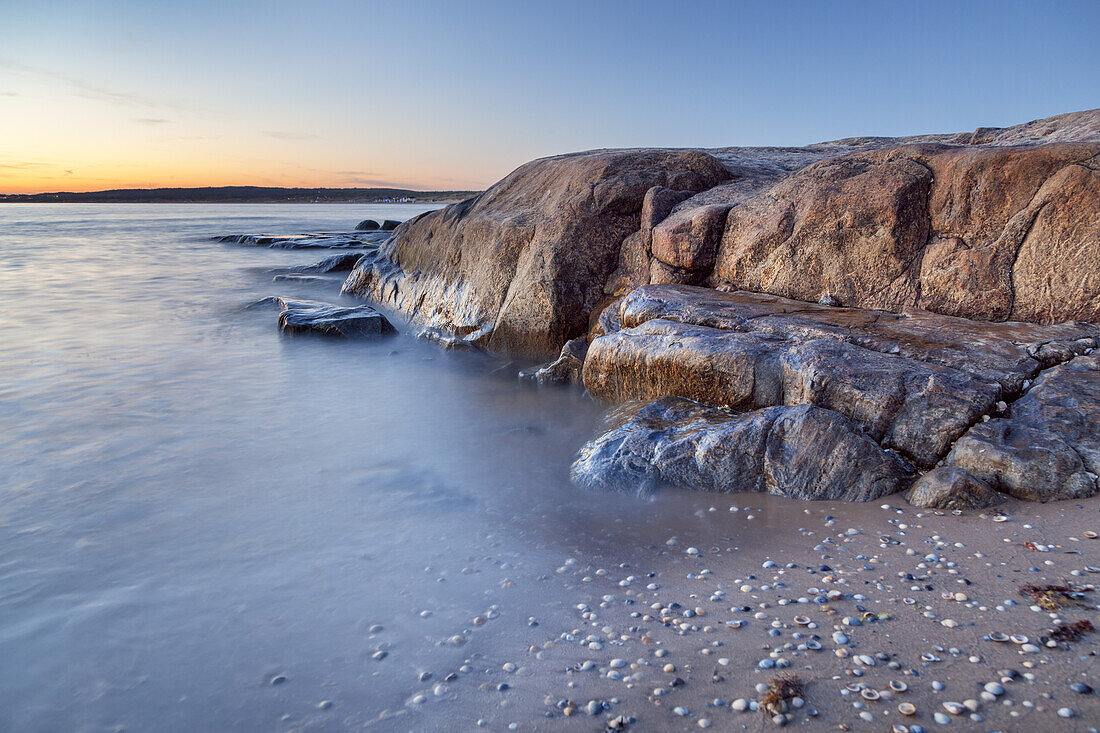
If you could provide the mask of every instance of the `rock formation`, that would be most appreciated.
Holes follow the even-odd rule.
[[[591,486],[653,481],[726,491],[733,485],[796,496],[870,498],[906,487],[913,477],[882,466],[927,471],[946,462],[1000,492],[1035,500],[1084,496],[1097,491],[1100,378],[1094,362],[1100,321],[1100,110],[1062,115],[1009,128],[906,138],[856,138],[798,148],[598,151],[546,158],[526,164],[478,197],[405,222],[379,250],[362,258],[343,288],[389,304],[441,339],[462,346],[559,361],[544,373],[547,381],[570,377],[583,357],[583,383],[593,396],[608,401],[659,400],[584,449],[575,476]],[[780,478],[780,467],[732,452],[721,461],[705,446],[726,445],[730,431],[749,431],[798,474]],[[873,486],[830,472],[828,449],[878,467]],[[696,454],[695,470],[668,463],[671,447]],[[661,399],[674,397],[737,412],[702,413]],[[814,451],[803,435],[821,433],[816,457],[799,457],[794,449]],[[563,343],[585,337],[589,349],[560,353]]]

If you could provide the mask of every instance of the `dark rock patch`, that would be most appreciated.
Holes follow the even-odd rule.
[[[965,511],[985,508],[1003,503],[1004,498],[985,483],[958,467],[940,467],[926,473],[915,482],[906,495],[907,501],[915,507],[951,511]]]
[[[279,297],[278,302],[282,309],[278,321],[280,331],[287,334],[309,334],[347,338],[376,337],[396,333],[395,329],[386,318],[374,309],[366,305],[347,307],[313,301],[291,300]]]
[[[665,398],[651,403],[626,416],[624,423],[584,446],[570,473],[574,481],[584,487],[643,493],[668,485],[720,493],[759,492],[810,500],[871,501],[903,489],[911,479],[911,469],[897,454],[884,450],[851,421],[835,412],[808,405],[774,407],[740,414],[677,398]]]

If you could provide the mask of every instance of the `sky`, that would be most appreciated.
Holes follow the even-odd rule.
[[[124,187],[239,185],[325,187],[394,186],[430,190],[481,190],[527,160],[551,154],[607,147],[663,146],[798,145],[843,137],[965,131],[981,126],[1005,126],[1070,111],[1100,107],[1100,1],[761,2],[552,2],[452,0],[448,2],[305,2],[118,0],[91,2],[0,0],[0,192],[80,191]]]

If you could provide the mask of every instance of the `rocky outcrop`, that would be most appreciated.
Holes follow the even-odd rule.
[[[961,435],[1040,370],[1043,356],[1060,347],[1072,352],[1094,347],[1096,329],[1072,326],[1041,327],[1029,324],[983,324],[927,313],[904,315],[803,303],[750,293],[725,294],[686,286],[646,286],[625,297],[618,306],[621,329],[593,340],[584,367],[584,385],[593,396],[609,402],[675,396],[741,410],[788,404],[813,404],[841,413],[865,428],[870,436],[924,467],[935,465]]]
[[[571,379],[580,357],[560,345],[588,336],[582,379],[592,396],[612,403],[678,397],[736,411],[738,424],[801,405],[798,422],[838,435],[837,419],[889,456],[929,471],[945,460],[999,491],[1030,499],[1082,496],[1096,491],[1095,448],[1080,426],[1093,409],[1057,395],[1061,380],[1095,385],[1097,377],[1080,359],[1096,345],[1100,315],[1100,109],[1039,120],[1010,128],[904,138],[854,138],[799,148],[727,148],[708,150],[610,150],[546,158],[524,165],[479,196],[405,222],[376,254],[365,255],[346,280],[344,290],[392,305],[445,344],[557,360],[544,374],[547,380]],[[662,459],[631,436],[631,450],[607,464],[639,466]],[[687,441],[668,421],[650,440]],[[669,484],[682,480],[655,463],[645,470]],[[974,495],[955,475],[945,492]]]
[[[906,495],[906,500],[915,507],[952,511],[966,511],[990,507],[1004,502],[1003,496],[994,491],[985,483],[963,470],[956,467],[940,467],[926,473],[915,482]]]
[[[365,219],[357,224],[354,228],[358,231],[370,231],[377,230],[381,227],[377,221],[370,219]]]
[[[1100,356],[1079,356],[1042,374],[1025,396],[1016,401],[1005,416],[975,425],[954,446],[946,462],[966,470],[998,490],[1023,500],[1044,501],[1092,496],[1100,487],[1097,476],[1100,472],[1100,386]]]
[[[381,225],[381,230],[386,231],[393,231],[402,223],[396,220],[386,219]]]
[[[461,336],[479,332],[476,345],[502,352],[546,358],[556,355],[565,341],[585,334],[589,314],[603,296],[603,288],[616,265],[622,240],[638,229],[643,200],[653,186],[699,192],[730,177],[718,160],[699,151],[640,150],[584,153],[544,159],[523,166],[476,198],[416,217],[400,227],[382,250],[384,258],[352,272],[343,289],[398,307],[423,326],[445,328]]]
[[[375,309],[365,305],[346,307],[313,301],[293,300],[278,297],[277,302],[282,309],[278,318],[279,330],[290,335],[307,334],[347,338],[360,337],[377,337],[391,334],[396,332],[391,323]]]
[[[570,475],[576,483],[590,488],[645,493],[665,485],[722,493],[761,492],[801,499],[870,501],[898,491],[906,485],[911,475],[906,463],[865,436],[858,426],[835,412],[807,405],[777,407],[740,414],[677,398],[663,398],[624,416],[625,422],[583,447]]]

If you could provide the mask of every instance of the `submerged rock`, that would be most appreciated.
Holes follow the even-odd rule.
[[[902,490],[911,478],[911,468],[894,453],[884,450],[851,421],[836,412],[808,405],[774,407],[740,414],[679,398],[663,398],[625,415],[625,422],[584,446],[570,473],[575,483],[591,488],[648,492],[664,484],[715,492],[765,492],[799,499],[869,501]]]
[[[311,265],[303,265],[290,268],[289,273],[323,273],[347,271],[352,270],[364,254],[357,252],[335,254]]]
[[[349,338],[356,337],[375,337],[396,333],[395,329],[385,317],[374,309],[366,305],[347,307],[312,301],[278,298],[278,303],[282,308],[278,320],[280,331],[289,334],[311,334]]]
[[[915,507],[953,511],[958,510],[964,511],[989,507],[1003,502],[1004,498],[985,483],[963,470],[956,467],[940,467],[926,473],[913,484],[906,496],[907,501]]]
[[[534,381],[541,385],[556,384],[575,384],[580,383],[584,359],[588,348],[587,343],[582,339],[574,339],[565,344],[558,359],[548,364],[520,372],[520,378]]]

